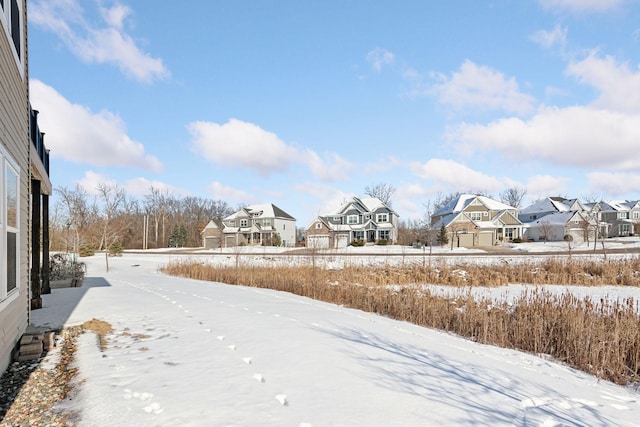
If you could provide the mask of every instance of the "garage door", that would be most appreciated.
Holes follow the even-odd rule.
[[[311,235],[307,237],[307,247],[317,249],[324,249],[329,248],[329,235]]]
[[[205,249],[215,249],[220,248],[220,238],[218,237],[206,237],[205,240]]]
[[[461,233],[463,234],[458,234],[458,246],[461,247],[473,247],[474,245],[474,234],[472,233]]]
[[[479,234],[479,238],[478,245],[481,246],[492,246],[493,244],[493,232],[484,232]]]
[[[348,241],[348,236],[346,235],[338,235],[336,239],[337,239],[336,244],[337,248],[343,248],[347,247]]]
[[[236,242],[236,240],[235,236],[226,236],[225,239],[225,247],[234,247]]]
[[[584,242],[584,230],[580,228],[574,228],[570,229],[568,234],[572,236],[573,240],[573,242],[580,243]]]

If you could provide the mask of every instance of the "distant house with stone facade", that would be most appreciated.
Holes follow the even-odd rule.
[[[518,218],[518,209],[484,196],[469,194],[461,194],[436,212],[431,218],[431,228],[437,230],[444,228],[448,235],[448,239],[452,246],[458,247],[492,246],[500,242],[523,237],[523,224]]]

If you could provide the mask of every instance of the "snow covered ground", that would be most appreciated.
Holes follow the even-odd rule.
[[[157,267],[177,256],[161,254],[129,254],[109,260],[110,271],[105,273],[104,254],[82,259],[88,264],[88,276],[81,288],[54,289],[52,294],[44,296],[44,308],[32,312],[32,324],[39,326],[77,325],[94,318],[109,322],[115,329],[102,353],[93,334],[86,334],[80,339],[77,354],[79,373],[78,393],[64,405],[81,411],[81,426],[426,426],[481,425],[552,426],[640,426],[640,394],[534,355],[472,343],[451,335],[351,309],[273,291],[170,277],[157,273]]]

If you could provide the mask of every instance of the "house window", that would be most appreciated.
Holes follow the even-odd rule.
[[[471,212],[470,215],[471,220],[476,221],[478,221],[482,219],[482,212]]]
[[[640,211],[634,211],[633,214],[633,219],[636,220],[640,219]]]
[[[389,230],[380,230],[379,233],[379,239],[384,240],[389,240]]]
[[[270,226],[272,225],[271,220],[272,219],[266,218],[262,220],[262,225],[265,226]]]
[[[505,235],[504,237],[509,240],[512,240],[514,235],[514,229],[512,228],[505,228]]]
[[[388,222],[388,214],[386,213],[381,213],[377,214],[377,222],[380,223],[384,223]]]
[[[24,77],[24,61],[22,53],[23,49],[22,42],[23,29],[22,26],[22,3],[17,0],[2,0],[0,14],[0,19],[7,35],[12,42],[13,47],[12,51],[22,77]]]
[[[240,222],[240,227],[247,227],[248,225],[248,220],[246,219],[241,219]]]
[[[316,223],[315,226],[316,229],[320,229],[322,228],[322,224],[320,223]]]
[[[17,295],[17,289],[19,285],[19,246],[18,248],[19,240],[20,210],[19,201],[19,169],[15,168],[10,161],[8,156],[2,151],[0,153],[0,256],[4,261],[0,267],[0,308],[2,307],[2,303],[13,295]]]
[[[354,230],[353,235],[354,240],[364,240],[364,231],[355,231]]]
[[[535,220],[537,219],[537,215],[530,215],[529,219],[531,220]]]
[[[631,233],[631,224],[619,224],[619,236],[623,236],[630,235]]]
[[[347,219],[347,223],[350,224],[358,224],[359,222],[359,216],[357,215],[348,215]]]
[[[627,214],[629,213],[625,212],[618,212],[617,217],[619,219],[627,219]]]

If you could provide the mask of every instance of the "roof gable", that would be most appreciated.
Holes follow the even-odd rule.
[[[463,212],[467,207],[480,204],[489,210],[498,211],[510,209],[511,210],[515,210],[516,208],[510,206],[485,196],[482,196],[470,194],[461,194],[435,213],[434,216],[438,216],[453,213]]]

